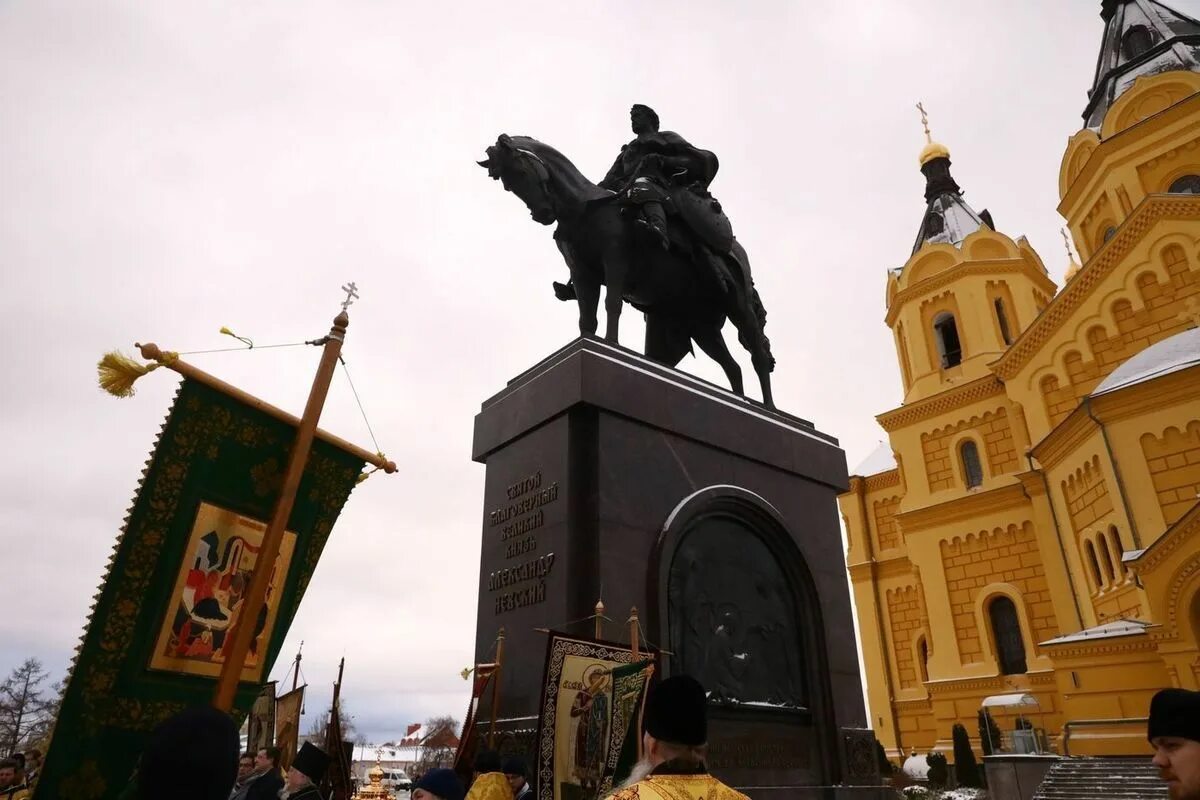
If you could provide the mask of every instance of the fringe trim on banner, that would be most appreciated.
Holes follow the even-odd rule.
[[[178,359],[178,354],[171,352],[163,354],[163,359],[158,363],[142,364],[117,351],[111,351],[103,356],[97,364],[99,386],[108,393],[120,398],[130,397],[135,393],[134,384],[138,379],[161,366],[168,365]]]

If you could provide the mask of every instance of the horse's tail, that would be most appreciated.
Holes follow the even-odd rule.
[[[773,371],[776,363],[775,359],[771,351],[770,341],[765,332],[767,312],[759,294],[750,278],[747,295],[747,304],[756,322],[757,342],[751,340],[746,329],[739,329],[739,341],[743,347],[752,353],[757,349],[761,349],[761,354],[768,365],[769,371]]]

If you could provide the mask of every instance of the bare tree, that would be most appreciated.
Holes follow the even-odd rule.
[[[13,670],[0,686],[0,750],[6,753],[16,751],[41,740],[48,734],[57,710],[58,699],[61,692],[61,682],[46,688],[49,675],[38,658],[29,658]]]
[[[435,733],[439,733],[445,730],[449,730],[452,735],[456,736],[458,735],[460,723],[456,718],[451,715],[445,715],[427,719],[425,723],[425,732],[427,737],[431,736]]]
[[[428,718],[425,724],[418,758],[412,769],[413,775],[418,776],[433,768],[450,766],[454,760],[455,748],[452,743],[456,741],[460,723],[451,715]]]
[[[327,707],[322,713],[313,719],[308,731],[309,738],[319,742],[324,742],[326,738],[326,733],[331,717],[332,705]],[[349,715],[344,701],[339,701],[339,720],[341,724],[341,733],[344,740],[354,741],[356,730],[353,723],[351,715]]]

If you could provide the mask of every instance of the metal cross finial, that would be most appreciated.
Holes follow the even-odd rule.
[[[346,311],[348,308],[355,300],[359,298],[356,285],[353,281],[340,287],[347,295],[346,299],[342,304],[343,311]]]
[[[1060,230],[1069,260],[1073,261],[1075,260],[1072,248],[1070,235],[1065,227]]]
[[[926,137],[927,143],[932,143],[931,132],[928,123],[928,116],[922,102],[918,102],[915,107],[920,111],[921,121],[924,129],[924,133]]]

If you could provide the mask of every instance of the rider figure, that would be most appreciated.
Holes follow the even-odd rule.
[[[621,195],[623,199],[639,211],[637,223],[651,231],[664,249],[669,249],[669,242],[664,204],[670,200],[671,185],[698,184],[705,190],[717,172],[717,160],[712,154],[694,147],[675,132],[659,130],[659,118],[654,110],[645,105],[635,104],[630,111],[632,129],[637,137],[622,147],[621,152],[600,185]]]

